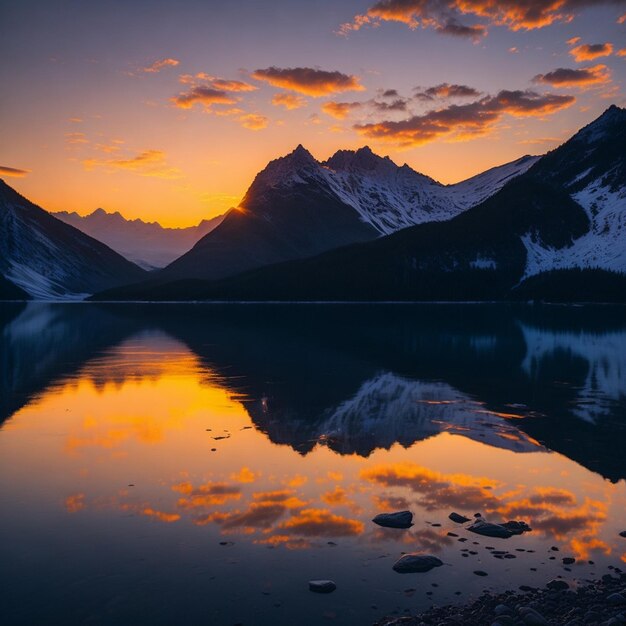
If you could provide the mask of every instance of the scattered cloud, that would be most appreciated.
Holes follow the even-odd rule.
[[[147,66],[142,68],[143,72],[148,73],[157,73],[164,69],[168,67],[175,67],[179,65],[180,61],[176,59],[172,58],[163,58],[155,61],[151,64]]]
[[[85,493],[78,493],[69,496],[65,499],[64,503],[67,513],[75,513],[85,508]]]
[[[4,166],[0,166],[0,176],[13,177],[18,178],[22,178],[28,175],[32,170],[21,169]]]
[[[424,100],[429,101],[437,98],[441,99],[471,97],[477,97],[482,93],[474,88],[466,85],[444,83],[422,90],[416,89],[415,97],[419,100]]]
[[[70,133],[65,133],[65,140],[67,144],[72,145],[85,144],[89,143],[88,139],[87,139],[85,134],[81,132],[74,132]]]
[[[244,466],[239,472],[231,476],[232,480],[241,483],[251,483],[256,481],[259,476],[259,474],[249,469],[248,467]]]
[[[401,147],[411,147],[431,142],[439,138],[458,141],[472,139],[487,134],[506,114],[515,117],[545,116],[571,106],[576,101],[572,95],[540,94],[530,90],[502,91],[494,96],[486,96],[472,103],[461,105],[454,104],[400,121],[386,121],[354,125],[355,130],[364,137],[393,143]]]
[[[409,103],[408,99],[402,98],[398,98],[390,102],[373,100],[369,102],[372,108],[379,112],[406,111]]]
[[[69,122],[74,123],[79,123],[83,122],[83,119],[78,117],[72,117],[68,119]]]
[[[617,23],[619,24],[623,24],[626,23],[626,13],[622,15],[617,19]]]
[[[278,93],[273,96],[272,101],[273,106],[281,106],[288,110],[292,110],[300,108],[306,105],[306,100],[302,97],[297,95],[286,93]]]
[[[573,56],[576,62],[581,62],[593,60],[601,57],[610,56],[613,51],[613,44],[606,42],[608,43],[592,44],[585,44],[579,45],[571,49],[569,53]]]
[[[185,92],[182,92],[171,99],[171,100],[176,107],[184,109],[189,109],[193,107],[197,104],[203,105],[205,109],[210,110],[213,105],[218,104],[232,105],[237,103],[237,100],[223,90],[216,89],[208,85],[195,85]]]
[[[364,524],[360,521],[336,515],[325,509],[308,508],[310,509],[304,509],[293,515],[279,526],[280,533],[289,534],[293,534],[308,537],[326,537],[355,536],[364,532]]]
[[[625,48],[618,50],[616,53],[617,56],[622,57],[626,57],[626,48]]]
[[[399,22],[405,24],[412,29],[421,28],[431,28],[440,33],[466,37],[477,41],[486,34],[488,26],[503,26],[513,31],[539,29],[558,22],[571,22],[580,10],[600,5],[621,4],[623,0],[414,0],[379,0],[363,14],[355,16],[353,20],[340,26],[338,34],[346,35],[367,26],[377,26],[384,22]],[[464,23],[466,19],[479,20],[486,23]]]
[[[349,91],[361,91],[365,89],[359,82],[359,77],[342,73],[338,71],[328,71],[306,67],[286,68],[269,67],[265,69],[258,69],[251,74],[257,80],[266,82],[273,86],[315,97],[319,97],[327,95]]]
[[[265,128],[269,125],[269,119],[265,116],[259,114],[253,113],[245,114],[238,118],[241,125],[245,128],[252,130],[261,130]]]
[[[363,103],[357,102],[334,102],[330,101],[323,104],[321,108],[324,113],[336,119],[342,120],[346,118],[352,111],[361,107]]]
[[[232,92],[248,92],[257,90],[259,87],[243,81],[219,78],[203,72],[201,72],[194,75],[190,74],[184,74],[179,77],[179,82],[192,85],[203,84],[217,90]]]
[[[598,65],[586,68],[577,69],[559,68],[545,74],[539,74],[533,78],[533,82],[537,83],[546,84],[559,88],[564,87],[579,87],[583,88],[595,85],[608,83],[611,79],[610,70],[606,65],[598,64]]]
[[[97,159],[93,158],[84,160],[83,163],[85,170],[90,171],[97,168],[102,168],[110,172],[119,171],[128,171],[143,176],[170,179],[180,178],[182,174],[178,168],[172,167],[167,164],[165,152],[158,150],[146,150],[133,157],[125,159]]]
[[[573,37],[569,39],[566,42],[568,45],[573,46],[577,44],[577,43],[581,41],[581,38],[579,37]]]

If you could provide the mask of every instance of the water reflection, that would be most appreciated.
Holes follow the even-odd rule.
[[[626,323],[614,309],[537,309],[498,307],[299,307],[111,306],[30,304],[1,310],[0,495],[7,506],[0,527],[4,538],[1,578],[12,623],[36,623],[55,615],[57,623],[172,623],[184,597],[186,623],[262,624],[319,623],[323,617],[342,623],[364,623],[386,613],[457,600],[489,586],[541,585],[559,573],[573,581],[600,574],[626,559],[619,516],[626,502],[624,459]],[[479,510],[490,519],[528,519],[535,531],[505,542],[514,559],[495,559],[487,548],[495,541],[472,536],[446,518],[452,509],[470,515]],[[397,575],[390,567],[403,550],[437,552],[447,566],[413,582]],[[415,527],[401,532],[373,526],[373,514],[406,508],[415,511]],[[307,579],[334,577],[339,591],[322,599],[306,591]],[[549,549],[554,545],[579,562],[568,572]],[[491,577],[478,580],[472,570],[485,569]]]

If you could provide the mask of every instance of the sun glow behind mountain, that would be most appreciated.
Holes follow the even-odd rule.
[[[3,7],[0,31],[5,61],[0,68],[3,89],[0,176],[10,177],[19,191],[48,209],[89,213],[98,207],[170,226],[188,226],[237,205],[256,172],[272,159],[303,143],[319,161],[329,158],[338,148],[354,149],[369,143],[375,151],[445,183],[455,182],[528,153],[537,154],[551,149],[602,112],[610,101],[624,106],[622,87],[625,76],[623,2],[563,2],[558,12],[550,1],[489,3],[428,0],[410,2],[354,0],[311,4],[278,0],[260,5],[247,0],[234,3],[164,3],[157,9],[146,0],[87,5],[67,0],[59,4],[36,2]]]

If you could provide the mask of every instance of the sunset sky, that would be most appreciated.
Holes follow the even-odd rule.
[[[612,104],[626,106],[626,0],[265,0],[198,0],[18,1],[0,0],[0,177],[45,209],[90,212],[98,207],[170,226],[188,226],[237,205],[257,171],[301,142],[317,159],[325,159],[338,149],[370,145],[374,151],[449,184],[528,153],[539,154],[553,148]]]

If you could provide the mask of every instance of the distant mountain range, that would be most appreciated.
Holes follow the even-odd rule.
[[[255,178],[239,206],[192,229],[169,229],[98,210],[85,218],[69,213],[59,214],[61,221],[26,200],[2,182],[0,189],[0,253],[0,298],[22,298],[24,291],[33,298],[74,297],[98,292],[93,299],[136,300],[481,300],[553,298],[560,300],[626,300],[626,110],[613,106],[557,149],[541,157],[527,156],[454,185],[443,185],[411,169],[374,154],[367,146],[355,151],[341,150],[321,163],[300,145],[290,154],[272,161]],[[178,256],[164,268],[146,273],[114,252],[111,247],[151,269]],[[110,248],[62,222],[67,221],[109,244]]]
[[[196,242],[220,224],[224,216],[222,215],[207,220],[203,220],[196,226],[184,228],[165,228],[157,222],[145,222],[140,219],[129,220],[123,217],[119,212],[109,213],[100,208],[87,215],[81,217],[78,213],[65,211],[53,213],[55,217],[104,243],[117,252],[147,270],[163,268],[192,248]]]
[[[199,278],[218,278],[229,270],[217,262],[223,249],[234,252],[227,243],[232,212],[220,226],[159,275],[159,280],[109,291],[95,298],[163,300],[209,299],[228,300],[487,300],[535,297],[533,288],[537,286],[542,295],[558,289],[561,299],[626,299],[626,110],[614,106],[560,147],[540,158],[528,157],[447,188],[405,167],[400,168],[365,149],[353,153],[341,152],[320,165],[301,147],[286,157],[272,162],[256,179],[245,198],[238,219],[243,231],[247,228],[258,234],[262,223],[266,233],[287,235],[274,218],[273,210],[279,206],[293,218],[306,202],[308,218],[323,199],[352,208],[359,221],[377,232],[375,238],[363,234],[364,241],[340,247],[313,256],[315,248],[303,246],[300,258],[270,265],[271,254],[258,261],[255,269],[219,280],[191,280]],[[410,220],[418,225],[403,228]]]
[[[99,241],[64,223],[26,199],[0,180],[0,290],[0,298],[5,299],[80,299],[96,291],[143,279],[147,273]]]

